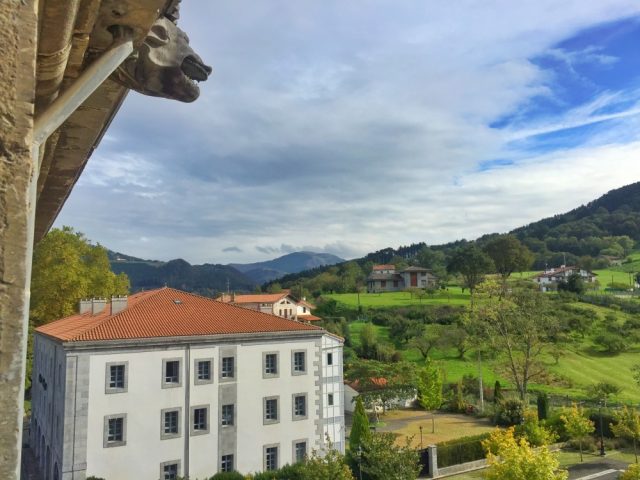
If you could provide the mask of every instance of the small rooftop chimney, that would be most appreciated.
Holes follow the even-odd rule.
[[[95,315],[103,312],[105,308],[106,304],[106,299],[99,298],[95,298],[91,300],[92,310],[92,315]]]
[[[126,309],[128,305],[128,296],[111,296],[111,314],[114,315]]]
[[[84,314],[90,312],[92,309],[92,300],[90,299],[81,299],[79,303],[79,314]]]
[[[236,291],[232,292],[231,298],[231,302],[234,303],[235,303],[236,299],[236,295],[235,292]]]

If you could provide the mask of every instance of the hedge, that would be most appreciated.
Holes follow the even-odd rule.
[[[469,462],[484,459],[486,454],[482,446],[481,442],[489,437],[489,433],[479,435],[463,437],[449,441],[443,442],[437,444],[437,463],[440,468]]]

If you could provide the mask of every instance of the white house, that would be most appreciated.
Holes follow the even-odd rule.
[[[226,303],[230,303],[241,307],[275,315],[285,318],[290,318],[308,322],[317,321],[322,319],[311,314],[311,309],[316,308],[304,299],[298,301],[291,295],[289,289],[282,292],[270,294],[223,294],[216,300]]]
[[[30,441],[36,454],[44,480],[83,480],[92,475],[110,480],[170,480],[178,477],[207,478],[220,471],[237,470],[244,473],[267,470],[300,460],[314,448],[322,448],[327,435],[337,450],[344,451],[344,418],[342,360],[342,339],[312,325],[230,305],[166,287],[112,300],[81,301],[80,313],[35,329]]]
[[[576,266],[570,266],[562,265],[558,268],[550,268],[532,278],[537,283],[542,291],[555,290],[557,287],[558,283],[566,282],[571,275],[576,274],[580,276],[584,282],[591,283],[596,282],[596,274]]]

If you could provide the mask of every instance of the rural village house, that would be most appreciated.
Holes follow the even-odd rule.
[[[425,288],[434,287],[437,282],[437,277],[432,274],[430,270],[422,267],[410,266],[396,273],[395,265],[375,265],[371,273],[367,279],[367,293],[373,293],[399,291],[412,287],[417,288]]]
[[[548,269],[532,278],[539,286],[542,291],[548,291],[557,289],[558,284],[562,282],[566,282],[571,275],[576,274],[580,276],[585,283],[592,283],[596,281],[596,274],[576,266],[569,266],[561,265],[561,267]]]
[[[228,303],[244,308],[275,315],[286,318],[307,322],[312,322],[322,320],[319,317],[312,315],[311,310],[316,307],[308,302],[303,298],[299,301],[292,297],[289,290],[285,290],[279,293],[269,294],[223,294],[215,300]]]

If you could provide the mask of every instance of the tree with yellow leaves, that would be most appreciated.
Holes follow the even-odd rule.
[[[485,480],[565,480],[569,477],[565,470],[559,470],[559,461],[556,455],[545,446],[533,449],[524,438],[516,439],[514,433],[514,427],[504,430],[495,430],[487,440],[483,441],[483,446],[488,453],[487,457],[489,466],[484,475]]]
[[[592,433],[595,429],[595,426],[593,422],[587,418],[583,409],[574,403],[571,408],[565,409],[564,413],[560,417],[570,438],[574,440],[578,440],[580,452],[580,461],[583,462],[583,456],[582,443],[585,437]]]
[[[635,464],[629,465],[629,468],[618,478],[621,480],[640,480],[640,464]]]
[[[637,443],[640,439],[640,416],[635,409],[625,406],[620,410],[617,411],[613,414],[618,424],[611,424],[611,429],[615,436],[630,440],[632,439],[636,463],[638,463]]]

